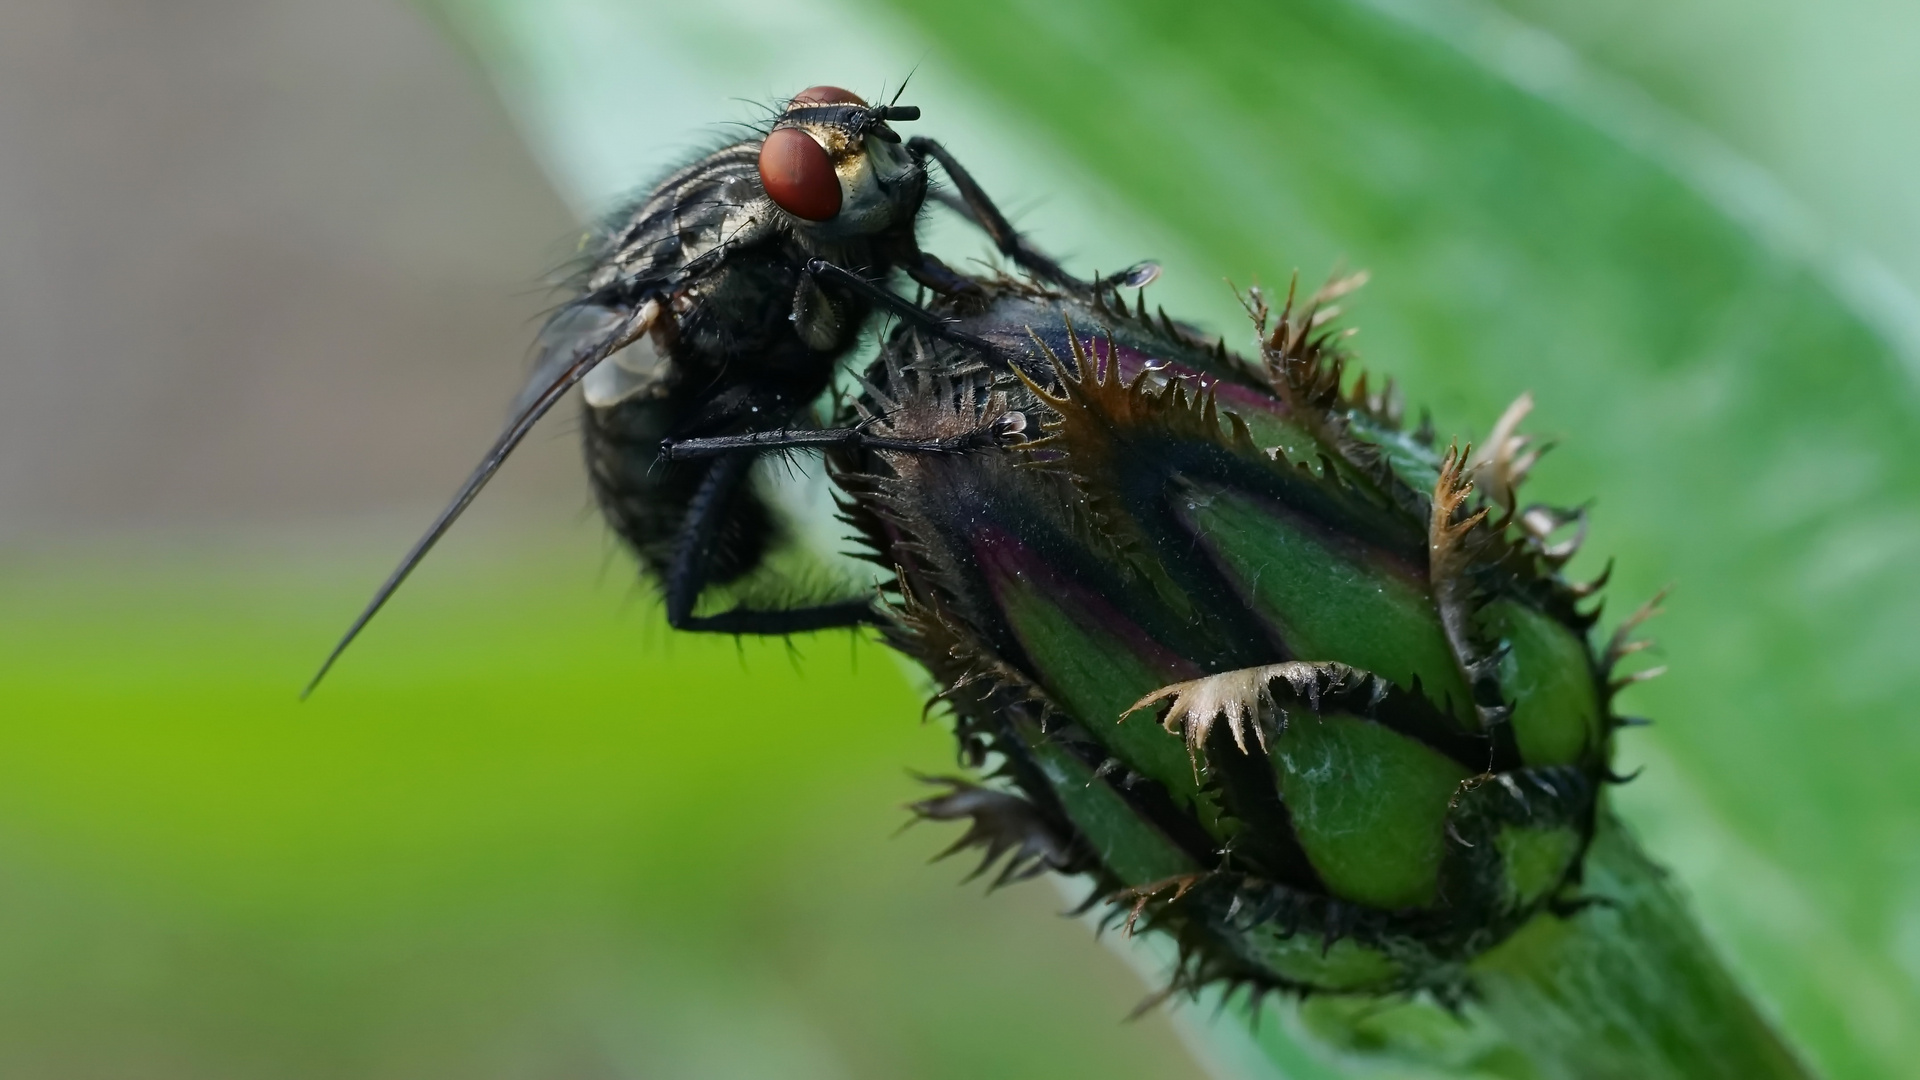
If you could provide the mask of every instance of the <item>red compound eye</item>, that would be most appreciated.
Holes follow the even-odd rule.
[[[764,142],[758,161],[758,167],[765,191],[781,209],[797,217],[812,221],[825,221],[837,216],[842,200],[841,186],[826,151],[804,131],[798,128],[782,128],[772,132]]]
[[[866,102],[856,94],[839,87],[827,85],[821,85],[805,89],[791,99],[790,106],[805,105],[854,104],[864,106]]]

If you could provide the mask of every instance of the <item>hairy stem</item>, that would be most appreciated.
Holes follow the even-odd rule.
[[[1600,901],[1565,919],[1544,914],[1472,965],[1480,999],[1478,1009],[1547,1079],[1563,1080],[1805,1080],[1813,1075],[1786,1045],[1722,965],[1665,873],[1612,816],[1603,813],[1585,866],[1585,893]]]

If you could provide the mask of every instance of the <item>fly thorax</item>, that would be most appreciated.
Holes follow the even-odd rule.
[[[683,266],[712,253],[724,245],[743,246],[766,234],[775,212],[760,195],[750,179],[740,178],[722,188],[722,212],[676,222],[679,230],[674,238],[678,248],[678,263]]]

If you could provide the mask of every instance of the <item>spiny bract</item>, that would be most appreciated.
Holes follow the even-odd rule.
[[[1349,277],[1275,313],[1257,289],[1246,300],[1261,343],[1257,367],[1189,328],[1107,292],[1068,295],[1001,278],[982,282],[987,295],[940,310],[1016,362],[993,369],[973,353],[905,328],[889,339],[848,419],[889,438],[947,439],[991,425],[1028,436],[1006,450],[965,453],[870,452],[835,463],[844,514],[894,580],[888,640],[923,664],[940,683],[968,764],[987,774],[915,805],[922,817],[971,820],[959,846],[980,845],[1004,882],[1049,870],[1090,875],[1114,919],[1175,935],[1183,957],[1170,991],[1220,981],[1263,989],[1461,992],[1463,965],[1544,907],[1572,904],[1615,729],[1609,671],[1630,648],[1624,631],[1598,652],[1588,644],[1594,615],[1579,606],[1601,583],[1572,584],[1560,572],[1578,544],[1579,514],[1519,502],[1518,489],[1539,450],[1515,429],[1531,403],[1523,396],[1479,451],[1436,448],[1430,430],[1406,431],[1394,390],[1349,377],[1333,302],[1360,282]]]

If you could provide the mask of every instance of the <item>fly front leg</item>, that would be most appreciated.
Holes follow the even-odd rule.
[[[1160,275],[1160,265],[1147,260],[1091,282],[1073,276],[1056,262],[1036,249],[1011,224],[975,180],[941,144],[930,138],[914,137],[907,144],[911,152],[933,158],[940,164],[958,193],[958,209],[986,233],[1003,256],[1042,280],[1071,289],[1142,288]]]
[[[1002,255],[1037,277],[1058,285],[1079,288],[1086,284],[1066,271],[1056,262],[1033,248],[1011,224],[973,178],[941,144],[931,138],[913,137],[907,144],[910,151],[932,158],[938,162],[957,191],[969,217],[988,235]]]
[[[760,635],[781,635],[878,623],[878,616],[868,601],[855,600],[785,609],[756,609],[740,607],[709,616],[694,616],[693,609],[708,580],[714,542],[733,499],[748,476],[756,454],[751,450],[722,454],[713,461],[688,504],[687,515],[674,544],[673,555],[663,579],[668,624],[677,630]]]

